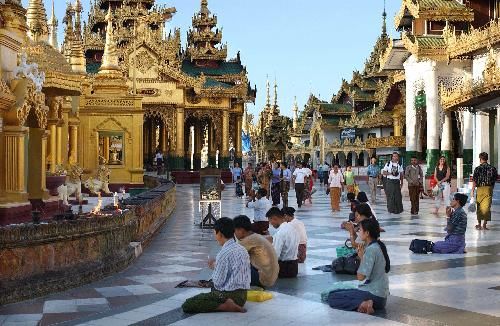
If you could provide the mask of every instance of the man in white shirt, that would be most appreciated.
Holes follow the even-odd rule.
[[[259,188],[255,196],[248,202],[246,206],[254,209],[254,217],[252,225],[252,231],[259,234],[263,235],[267,235],[269,227],[269,222],[266,216],[267,212],[271,206],[270,200],[266,198],[267,194],[267,189]]]
[[[286,221],[285,216],[281,210],[276,207],[272,207],[267,213],[266,215],[270,223],[277,231],[272,239],[274,248],[278,257],[278,262],[280,269],[278,276],[278,278],[295,278],[298,273],[298,262],[297,257],[300,238],[298,233],[292,225]]]
[[[392,154],[392,158],[390,162],[387,162],[382,170],[382,174],[386,177],[385,188],[387,199],[387,207],[389,213],[400,214],[403,210],[402,198],[401,189],[403,185],[404,171],[402,167],[399,163],[399,155],[396,151]]]
[[[298,208],[300,208],[302,205],[304,193],[304,187],[305,177],[312,175],[312,174],[311,170],[307,168],[303,168],[303,167],[301,162],[297,162],[297,167],[294,171],[293,174],[293,178],[292,176],[295,186],[296,196]]]
[[[281,209],[285,217],[286,221],[293,226],[299,235],[299,242],[297,258],[299,263],[304,263],[306,258],[307,242],[307,234],[305,226],[303,222],[294,216],[295,210],[293,207],[285,207]]]
[[[341,194],[343,190],[344,180],[342,173],[339,170],[337,164],[334,164],[333,169],[330,171],[328,180],[329,186],[329,191],[331,204],[332,212],[340,211],[340,200]]]

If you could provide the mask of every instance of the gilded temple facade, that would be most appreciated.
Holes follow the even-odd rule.
[[[182,49],[179,28],[167,33],[164,25],[176,12],[175,8],[156,8],[153,1],[97,1],[90,10],[83,37],[87,74],[94,75],[101,64],[105,40],[105,13],[109,8],[114,18],[115,34],[120,68],[134,94],[141,96],[144,116],[142,149],[145,167],[151,166],[156,151],[161,150],[168,160],[170,170],[199,170],[202,166],[201,153],[207,151],[209,167],[229,168],[229,151],[232,143],[235,149],[235,160],[241,163],[241,142],[242,120],[245,103],[255,99],[255,90],[250,88],[245,67],[241,63],[239,52],[236,58],[227,61],[227,46],[222,44],[222,31],[217,28],[217,17],[210,12],[207,1],[203,0],[199,11],[193,16],[191,29],[188,33],[186,50]]]
[[[331,164],[335,162],[341,165],[366,166],[370,157],[378,157],[380,162],[385,162],[393,151],[404,152],[405,144],[404,134],[405,130],[405,82],[403,69],[387,69],[380,65],[380,58],[389,46],[390,42],[386,29],[386,14],[384,9],[382,31],[378,38],[362,72],[354,71],[350,81],[343,80],[339,90],[328,103],[311,95],[297,122],[298,127],[293,134],[294,144],[291,154],[295,156],[299,155],[311,163],[314,169],[325,162]]]
[[[0,159],[0,224],[7,223],[10,217],[30,216],[32,209],[41,209],[48,214],[58,205],[57,186],[64,182],[68,171],[83,171],[70,177],[70,181],[84,184],[93,178],[109,184],[112,191],[122,186],[140,186],[145,169],[151,167],[155,152],[162,151],[168,161],[169,168],[175,170],[200,169],[203,149],[207,155],[206,165],[229,168],[229,149],[234,147],[234,160],[241,162],[241,137],[244,103],[254,100],[256,91],[249,86],[246,69],[241,62],[239,52],[235,59],[227,60],[227,46],[222,44],[222,31],[216,28],[218,18],[209,11],[207,0],[201,1],[200,10],[193,17],[185,50],[181,45],[180,30],[167,31],[165,26],[175,13],[175,8],[155,6],[155,0],[100,0],[92,2],[87,21],[82,20],[83,7],[80,0],[69,3],[61,22],[65,28],[63,43],[59,47],[57,33],[59,22],[55,15],[52,1],[52,13],[49,18],[42,0],[30,0],[26,9],[19,0],[0,1],[0,151],[5,154]]]
[[[467,176],[478,163],[478,154],[483,151],[488,152],[493,163],[498,166],[500,160],[498,156],[499,141],[498,130],[499,123],[498,78],[499,47],[498,22],[500,5],[498,1],[469,1],[465,4],[454,0],[446,0],[435,2],[427,0],[414,1],[404,0],[400,10],[395,19],[395,27],[401,31],[401,39],[391,41],[391,45],[381,60],[386,65],[404,69],[406,82],[406,123],[407,127],[406,146],[408,156],[416,155],[426,160],[429,174],[431,173],[440,155],[446,156],[451,164],[457,158],[463,158],[463,173]]]

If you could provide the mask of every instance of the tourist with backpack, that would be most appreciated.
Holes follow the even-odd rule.
[[[392,155],[392,159],[386,164],[382,170],[382,174],[386,176],[385,189],[386,194],[387,198],[387,208],[389,213],[400,214],[403,210],[402,198],[401,189],[403,185],[403,169],[399,162],[399,155],[396,151]]]

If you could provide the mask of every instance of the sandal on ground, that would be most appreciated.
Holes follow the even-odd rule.
[[[474,227],[478,230],[482,230],[482,229],[481,225],[477,225]]]

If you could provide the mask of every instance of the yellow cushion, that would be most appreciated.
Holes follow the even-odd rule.
[[[273,298],[273,297],[272,293],[263,291],[248,290],[247,293],[247,300],[253,302],[261,302],[269,300]]]

